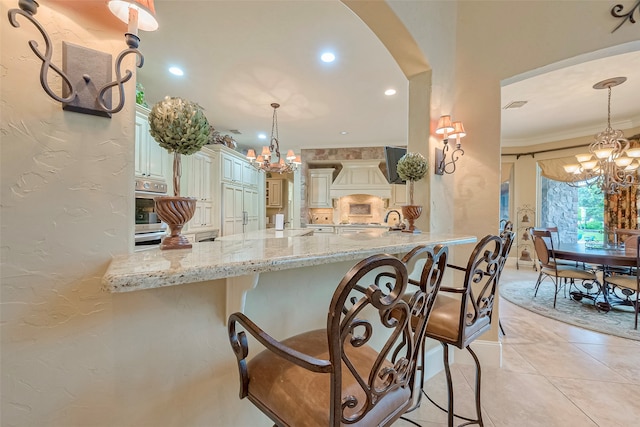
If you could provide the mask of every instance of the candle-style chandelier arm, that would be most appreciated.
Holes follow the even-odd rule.
[[[279,142],[279,136],[277,116],[277,109],[281,106],[277,103],[272,103],[273,113],[271,135],[269,146],[263,146],[261,155],[256,157],[255,150],[252,149],[248,150],[246,157],[254,167],[256,169],[261,172],[284,173],[288,173],[296,171],[301,163],[300,156],[296,156],[292,149],[287,152],[286,160],[281,157]]]
[[[570,174],[569,185],[574,186],[581,186],[596,183],[604,193],[611,194],[617,193],[622,189],[638,185],[637,170],[640,166],[640,149],[631,146],[630,142],[625,138],[623,132],[611,127],[611,88],[627,81],[625,77],[616,77],[599,82],[594,85],[594,89],[608,89],[607,118],[607,126],[605,130],[595,135],[594,140],[589,146],[589,153],[575,155],[579,164],[565,165],[564,170]]]

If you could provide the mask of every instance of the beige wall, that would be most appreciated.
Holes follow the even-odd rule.
[[[247,426],[272,425],[251,406],[238,400],[235,365],[222,324],[224,291],[218,282],[113,295],[100,291],[100,279],[113,255],[130,251],[132,226],[129,215],[133,185],[133,86],[129,84],[126,110],[109,119],[63,112],[57,103],[48,98],[38,83],[39,62],[27,46],[28,39],[40,39],[35,29],[25,20],[19,30],[4,22],[0,25],[2,85],[1,89],[2,305],[2,426],[179,426],[202,425]],[[436,141],[431,135],[428,148],[419,145],[430,133],[418,123],[432,123],[447,112],[464,121],[469,133],[459,171],[454,176],[432,177],[423,183],[431,211],[430,227],[480,235],[495,232],[497,222],[500,156],[500,80],[578,54],[637,39],[637,26],[627,24],[613,34],[607,2],[422,2],[394,2],[390,3],[424,52],[432,70],[418,77],[430,80],[428,112],[419,107],[411,113],[410,146],[430,155]],[[37,18],[48,28],[54,42],[54,62],[59,64],[61,39],[116,54],[123,48],[122,33],[125,27],[109,15],[102,2],[55,2],[42,2]],[[259,318],[270,319],[267,305],[259,299],[284,295],[258,291],[247,300],[247,308]],[[17,1],[1,0],[3,20]],[[418,94],[417,104],[424,104],[424,94]],[[309,271],[310,277],[321,277],[320,272]],[[277,335],[293,331],[278,328]]]

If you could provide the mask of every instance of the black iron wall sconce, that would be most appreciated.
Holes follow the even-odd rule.
[[[460,138],[467,136],[464,127],[461,121],[452,122],[450,115],[445,115],[440,117],[435,133],[443,136],[443,149],[435,148],[435,174],[439,175],[448,174],[453,174],[456,169],[456,161],[465,154],[461,147]],[[455,137],[456,143],[455,149],[451,152],[447,161],[447,154],[450,150],[449,137]]]
[[[34,17],[39,6],[35,0],[18,0],[19,9],[10,9],[7,16],[12,26],[21,27],[15,16],[20,15],[31,21],[44,38],[45,46],[44,54],[38,47],[36,40],[29,40],[29,45],[34,53],[42,62],[40,73],[40,83],[47,94],[53,99],[61,103],[64,110],[106,117],[110,117],[123,109],[125,100],[124,85],[133,75],[130,70],[126,70],[123,77],[121,67],[123,59],[130,54],[136,54],[138,68],[143,67],[144,59],[138,48],[140,40],[137,34],[138,30],[153,31],[158,28],[153,0],[108,0],[109,8],[113,14],[129,26],[125,38],[128,48],[119,53],[115,62],[115,71],[116,79],[112,81],[112,55],[106,53],[76,45],[63,41],[63,58],[62,69],[51,62],[53,49],[50,37],[42,26]],[[63,79],[62,96],[57,95],[49,86],[47,79],[49,67]],[[119,99],[118,105],[112,108],[112,90],[118,87]]]

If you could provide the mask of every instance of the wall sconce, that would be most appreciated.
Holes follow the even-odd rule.
[[[443,143],[444,145],[442,149],[436,148],[435,151],[435,174],[442,175],[445,173],[450,174],[454,173],[456,168],[456,162],[460,156],[464,155],[464,152],[461,148],[460,138],[467,136],[461,121],[456,121],[452,123],[450,115],[445,115],[440,117],[435,133],[443,136]],[[448,143],[450,137],[456,137],[456,148],[452,152],[448,161],[447,160],[447,154],[450,147]]]
[[[28,44],[34,53],[42,62],[40,73],[40,83],[47,94],[53,99],[63,104],[63,110],[108,117],[122,110],[125,101],[124,84],[134,75],[127,69],[122,77],[121,63],[126,55],[133,54],[137,56],[137,67],[142,68],[144,61],[143,55],[137,50],[140,40],[137,34],[138,30],[153,31],[158,28],[153,0],[109,0],[108,5],[113,14],[128,25],[128,31],[125,35],[125,41],[129,48],[122,51],[116,58],[115,67],[116,80],[112,82],[112,55],[63,41],[63,59],[62,70],[51,62],[52,54],[51,39],[42,26],[33,16],[37,13],[38,3],[33,0],[18,0],[19,9],[10,9],[7,15],[12,26],[17,28],[21,26],[15,17],[20,14],[33,23],[44,38],[45,53],[38,49],[38,43],[31,39]],[[58,96],[48,85],[47,75],[50,68],[62,78],[62,96]],[[119,91],[119,104],[112,109],[111,90],[117,86]]]

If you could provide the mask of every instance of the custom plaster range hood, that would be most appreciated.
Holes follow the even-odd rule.
[[[380,160],[352,160],[350,161],[342,161],[342,168],[330,188],[330,195],[332,199],[336,199],[355,194],[365,194],[377,196],[383,199],[389,199],[391,196],[391,186],[382,172],[379,168]]]

